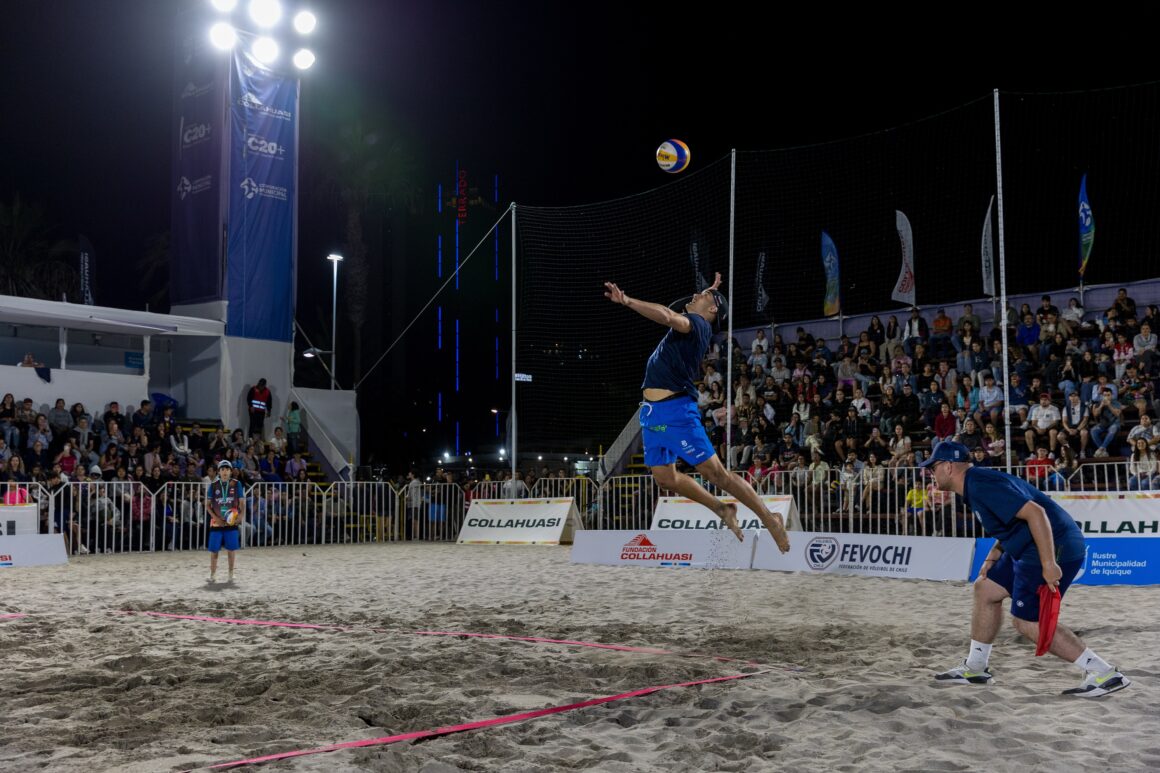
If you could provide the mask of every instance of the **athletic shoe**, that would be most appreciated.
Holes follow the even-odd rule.
[[[82,555],[88,555],[90,552],[88,548],[83,543],[78,546],[79,553]]]
[[[1099,697],[1126,688],[1131,682],[1127,677],[1113,667],[1114,669],[1101,676],[1093,672],[1086,672],[1080,686],[1076,688],[1066,690],[1061,694],[1088,698]]]
[[[228,574],[228,581],[232,583],[234,581],[235,577],[235,570],[231,569]]]
[[[209,577],[208,582],[213,585],[216,581],[216,573],[211,573]]]
[[[951,683],[962,684],[985,684],[990,683],[992,679],[992,675],[988,667],[980,672],[968,671],[965,658],[959,665],[947,671],[935,675],[935,680]]]

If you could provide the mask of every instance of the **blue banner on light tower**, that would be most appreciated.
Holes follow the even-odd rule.
[[[188,304],[219,300],[222,296],[222,183],[225,166],[222,159],[225,130],[226,69],[228,57],[212,48],[196,13],[179,17],[176,49],[174,126],[170,141],[173,163],[171,198],[170,295],[172,304]]]
[[[229,302],[226,333],[242,337],[292,341],[294,276],[296,268],[295,220],[298,107],[299,85],[297,79],[262,67],[240,45],[234,51],[230,77],[230,134],[226,297]]]

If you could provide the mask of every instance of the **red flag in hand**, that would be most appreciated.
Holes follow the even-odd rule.
[[[1038,590],[1040,606],[1039,619],[1039,635],[1035,655],[1040,656],[1048,652],[1056,631],[1060,607],[1061,597],[1057,588],[1043,583]]]

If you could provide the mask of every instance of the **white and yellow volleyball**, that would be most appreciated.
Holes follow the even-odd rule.
[[[691,155],[688,145],[684,142],[676,139],[670,139],[661,144],[656,150],[656,159],[659,166],[663,171],[674,174],[684,171],[690,163]]]
[[[241,520],[239,511],[236,509],[229,510],[225,519],[228,526],[236,526]]]

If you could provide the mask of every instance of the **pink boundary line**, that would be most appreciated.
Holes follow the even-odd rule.
[[[118,614],[129,615],[139,615],[162,618],[226,624],[321,630],[332,630],[344,632],[367,631],[378,633],[405,633],[412,635],[481,638],[586,647],[635,653],[692,658],[704,658],[718,661],[758,666],[766,664],[720,656],[691,653],[680,653],[661,649],[580,641],[468,632],[420,631],[399,632],[380,628],[272,621],[226,618],[192,615],[184,615],[146,611],[122,610]],[[799,670],[801,669],[780,667],[784,670]]]
[[[7,613],[5,614],[0,614],[0,620],[15,619],[23,618],[28,615],[21,613],[13,613],[9,614]]]
[[[644,688],[616,695],[590,699],[586,701],[518,714],[433,729],[357,741],[339,743],[326,746],[213,764],[208,769],[223,769],[245,765],[256,764],[346,749],[386,745],[404,741],[439,737],[466,731],[526,721],[550,715],[647,695],[663,690],[688,687],[737,680],[759,675],[767,671],[755,672]]]

